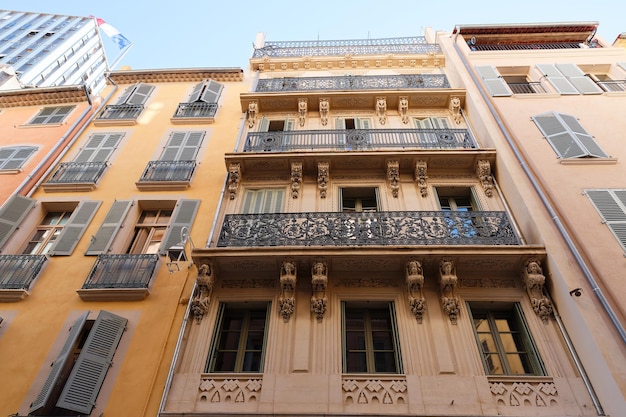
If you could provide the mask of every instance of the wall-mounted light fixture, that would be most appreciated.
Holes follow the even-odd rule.
[[[170,274],[181,271],[183,265],[187,264],[187,268],[190,268],[193,264],[191,256],[186,253],[187,243],[189,243],[192,250],[196,247],[195,246],[190,236],[189,229],[186,227],[182,227],[180,233],[181,241],[174,245],[167,250],[167,256],[169,260],[166,264]]]

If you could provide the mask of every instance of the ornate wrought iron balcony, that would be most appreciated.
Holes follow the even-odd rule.
[[[154,181],[161,181],[166,182],[173,181],[177,182],[179,181],[186,182],[190,181],[196,166],[196,161],[165,161],[158,160],[149,162],[140,179],[139,182]]]
[[[217,103],[195,102],[189,103],[179,103],[176,111],[173,117],[176,118],[213,118],[215,115],[218,107]]]
[[[450,245],[519,245],[518,241],[506,212],[458,212],[436,211],[410,211],[401,212],[334,213],[330,212],[265,214],[236,214],[226,215],[221,230],[217,246],[222,247],[304,246],[341,246]]]
[[[248,132],[243,152],[274,152],[334,150],[376,150],[388,148],[397,149],[406,149],[415,148],[419,149],[478,148],[467,129],[353,129],[349,130],[313,130],[258,132]]]
[[[539,42],[535,43],[496,43],[492,44],[488,43],[482,44],[469,45],[471,50],[476,51],[512,50],[542,50],[565,49],[579,49],[585,47],[579,42]],[[595,47],[595,44],[589,44],[588,47]]]
[[[97,119],[102,120],[115,120],[136,119],[140,115],[144,108],[144,106],[139,104],[124,104],[120,105],[107,105],[104,109],[100,114]]]
[[[99,256],[91,270],[82,288],[83,289],[118,289],[123,288],[127,289],[148,288],[150,280],[155,270],[159,257],[155,254],[105,254]]]
[[[426,38],[422,36],[409,37],[374,39],[344,40],[290,41],[266,42],[263,48],[255,49],[252,58],[274,57],[288,57],[366,55],[411,54],[441,53],[440,45],[427,43]]]
[[[451,88],[445,74],[401,74],[399,75],[382,75],[356,76],[350,75],[330,77],[292,77],[259,79],[255,91],[260,92],[318,91],[368,90],[403,89],[434,89]]]
[[[96,183],[102,175],[107,166],[106,162],[65,162],[60,164],[54,173],[47,181],[47,183],[54,184],[81,183]]]
[[[43,265],[48,258],[44,255],[0,255],[0,289],[27,290],[32,282],[38,275]]]

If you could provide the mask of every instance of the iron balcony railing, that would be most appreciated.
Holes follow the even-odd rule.
[[[289,77],[262,79],[258,80],[255,92],[319,91],[367,90],[404,89],[431,89],[450,88],[449,82],[445,74],[401,74],[399,75],[378,75],[358,76],[350,75],[327,77]]]
[[[524,83],[507,83],[509,87],[514,94],[542,94],[546,93],[545,88],[538,82],[528,82]]]
[[[144,108],[144,106],[139,104],[123,104],[119,105],[107,105],[97,118],[103,120],[136,119],[140,115]]]
[[[333,150],[377,150],[386,148],[401,149],[409,149],[413,148],[422,149],[478,148],[468,129],[342,129],[338,130],[311,130],[259,132],[248,132],[243,152],[275,152]]]
[[[606,91],[609,92],[621,92],[626,91],[626,80],[614,80],[610,81],[598,81],[597,84]]]
[[[469,45],[471,50],[476,51],[525,50],[541,50],[564,49],[578,49],[583,48],[582,43],[576,42],[548,42],[544,43],[534,43],[520,44],[522,43],[514,44],[481,44]],[[587,47],[595,47],[595,44],[591,43]]]
[[[209,118],[214,117],[216,113],[218,108],[217,103],[195,102],[189,103],[179,103],[179,104],[173,118]]]
[[[77,183],[96,183],[100,178],[104,172],[107,166],[106,162],[65,162],[60,164],[51,177],[47,181],[47,183],[54,184]]]
[[[190,181],[196,166],[196,161],[165,161],[157,160],[155,161],[150,161],[141,176],[139,182],[152,181]]]
[[[105,254],[99,255],[84,284],[82,289],[98,289],[115,288],[140,289],[147,288],[155,270],[159,258],[157,254]]]
[[[28,290],[32,282],[38,275],[47,259],[46,255],[0,255],[0,289]]]
[[[226,215],[221,230],[217,246],[222,247],[310,246],[340,246],[447,245],[515,245],[519,243],[507,214],[503,212],[408,211],[401,212],[334,213],[330,212],[266,214],[236,214]]]

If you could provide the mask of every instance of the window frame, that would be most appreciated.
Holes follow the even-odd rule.
[[[340,186],[338,192],[339,196],[338,200],[339,204],[339,212],[346,213],[357,213],[380,212],[382,211],[381,202],[380,190],[378,186]],[[375,210],[371,209],[365,209],[363,204],[364,200],[370,199],[373,197],[376,201],[376,206]],[[355,206],[354,210],[351,210],[345,206],[345,202],[346,198],[355,199]],[[374,195],[366,195],[366,192],[372,192]]]

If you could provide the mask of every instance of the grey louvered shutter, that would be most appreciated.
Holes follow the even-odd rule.
[[[217,103],[220,95],[223,88],[222,84],[219,83],[213,80],[208,80],[205,85],[204,91],[201,97],[202,101],[209,103]]]
[[[568,129],[570,129],[575,137],[587,151],[590,156],[605,158],[608,156],[599,146],[594,139],[582,126],[575,117],[564,114],[558,114],[563,121]]]
[[[129,86],[120,97],[116,103],[117,105],[126,104],[127,101],[133,92],[136,88],[137,84],[131,86]]]
[[[253,214],[274,213],[278,213],[282,212],[283,205],[284,191],[283,189],[261,189],[259,190],[246,190],[241,210],[242,214]]]
[[[584,72],[575,64],[556,64],[557,68],[580,93],[585,94],[600,94],[604,92],[593,80],[586,76]]]
[[[204,81],[195,85],[190,95],[188,102],[190,102],[190,103],[199,101],[201,95],[204,87],[205,85],[205,81]]]
[[[533,116],[532,119],[556,152],[559,157],[564,158],[572,158],[583,157],[587,155],[586,150],[582,148],[574,138],[570,131],[554,113],[547,113],[537,116]]]
[[[35,206],[35,200],[19,195],[13,195],[0,209],[0,248],[4,245],[11,235],[23,220],[29,213],[31,208]]]
[[[98,316],[76,361],[56,405],[61,408],[87,415],[91,413],[101,387],[127,323],[127,319],[102,310]]]
[[[180,200],[172,215],[172,219],[161,244],[159,248],[159,255],[166,255],[168,249],[181,242],[181,231],[183,227],[190,229],[194,220],[200,204],[200,200]]]
[[[131,95],[127,100],[128,104],[145,104],[145,103],[152,92],[154,88],[154,86],[147,84],[139,83]]]
[[[117,146],[123,135],[122,133],[103,133],[101,134],[95,134],[91,136],[74,160],[76,162],[106,162]]]
[[[48,252],[50,256],[67,255],[71,255],[78,242],[84,233],[100,205],[102,201],[81,201],[64,226],[60,234]]]
[[[626,190],[588,190],[586,193],[591,200],[605,222],[621,245],[624,250],[626,250]]]
[[[45,381],[41,390],[33,402],[30,406],[29,415],[38,410],[46,406],[55,387],[63,369],[74,347],[87,319],[89,312],[86,312],[77,319],[69,329],[69,334],[59,354],[52,364],[50,371]]]
[[[48,120],[47,123],[60,123],[67,117],[74,107],[72,106],[62,106],[64,107],[60,107],[56,108],[53,114]]]
[[[199,149],[205,134],[204,130],[194,132],[173,132],[161,155],[160,160],[165,161],[173,161],[177,160],[188,161],[195,160]]]
[[[477,72],[482,79],[485,85],[489,91],[491,95],[495,97],[502,96],[509,96],[514,95],[506,82],[501,76],[495,67],[491,66],[476,66],[475,68]]]
[[[539,69],[541,73],[545,75],[547,79],[557,91],[561,94],[568,95],[568,94],[575,95],[579,94],[578,89],[573,85],[570,82],[559,70],[555,65],[551,64],[537,64],[537,68]]]
[[[7,148],[3,149],[0,149],[0,170],[13,170],[20,169],[26,161],[32,154],[36,152],[37,148],[30,146],[20,146],[16,147]]]
[[[117,200],[112,205],[99,229],[93,237],[90,245],[86,250],[85,255],[97,255],[106,253],[114,239],[133,203],[131,200]]]

